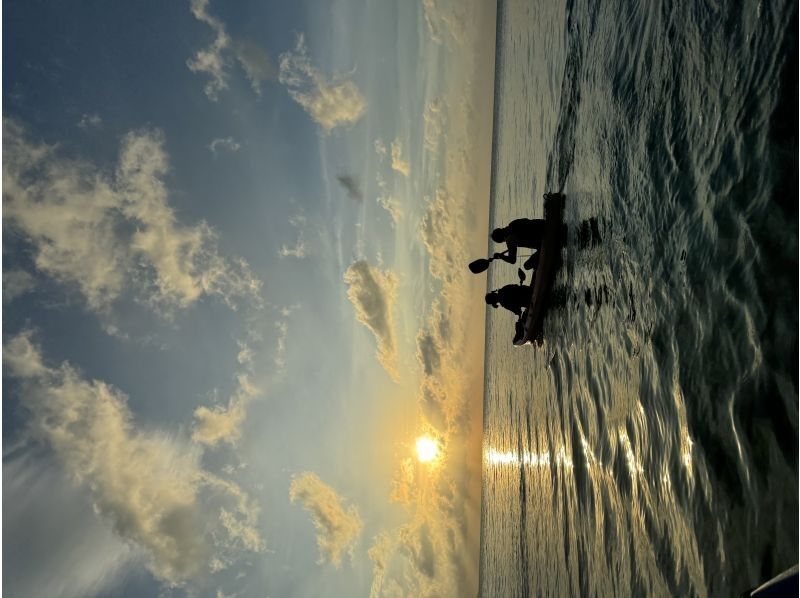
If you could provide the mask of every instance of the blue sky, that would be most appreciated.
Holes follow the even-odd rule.
[[[485,278],[468,276],[462,264],[486,251],[495,11],[478,3],[222,3],[200,1],[70,5],[35,2],[5,5],[3,92],[3,410],[4,590],[27,595],[180,595],[221,596],[461,595],[476,591],[479,530],[480,436]],[[413,445],[421,434],[435,438],[441,452],[432,464],[418,462]]]

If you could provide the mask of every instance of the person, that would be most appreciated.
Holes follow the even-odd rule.
[[[506,243],[507,249],[503,252],[494,254],[492,258],[501,260],[512,264],[516,263],[517,247],[524,247],[538,250],[541,246],[545,231],[545,220],[520,218],[512,221],[505,227],[494,229],[491,234],[492,240],[497,243]]]
[[[531,301],[533,290],[531,286],[520,284],[519,285],[509,284],[497,290],[492,291],[486,294],[485,299],[486,303],[495,308],[501,306],[519,316],[521,315],[523,309],[528,307]]]

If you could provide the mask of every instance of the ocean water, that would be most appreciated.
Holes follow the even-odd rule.
[[[798,562],[797,4],[793,2],[611,1],[506,0],[498,8],[491,223],[498,226],[516,217],[542,217],[542,192],[563,190],[569,234],[556,284],[557,303],[545,323],[543,347],[512,347],[513,314],[489,309],[487,332],[480,590],[482,596],[734,596]],[[500,262],[489,270],[490,289],[516,281],[516,268]],[[580,227],[592,217],[597,225],[592,235]]]

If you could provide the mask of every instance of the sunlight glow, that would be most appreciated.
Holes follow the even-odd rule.
[[[439,444],[435,439],[428,436],[421,436],[416,441],[416,451],[418,460],[423,463],[429,463],[435,461],[439,455]]]
[[[553,455],[548,451],[541,453],[524,452],[521,457],[515,452],[501,452],[491,448],[486,452],[486,458],[489,463],[493,465],[517,465],[538,466],[540,467],[549,466],[553,463],[558,466],[570,469],[574,467],[573,460],[562,447]]]

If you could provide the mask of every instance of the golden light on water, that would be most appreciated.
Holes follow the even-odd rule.
[[[493,465],[510,465],[545,466],[549,466],[553,463],[558,466],[570,469],[574,467],[573,461],[571,455],[567,454],[564,448],[560,448],[553,454],[547,451],[541,453],[525,452],[521,455],[511,451],[502,452],[492,448],[489,448],[486,454],[486,460]]]
[[[416,439],[416,451],[418,460],[423,463],[429,463],[434,461],[439,457],[440,450],[438,442],[432,437],[425,435]]]

